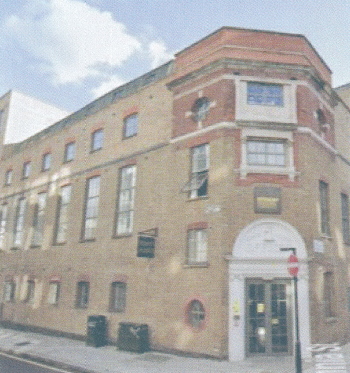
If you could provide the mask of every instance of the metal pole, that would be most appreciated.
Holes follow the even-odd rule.
[[[302,365],[301,352],[301,348],[299,330],[299,322],[298,301],[298,280],[297,276],[294,276],[294,286],[295,306],[295,331],[296,335],[295,348],[295,367],[296,373],[302,373]]]

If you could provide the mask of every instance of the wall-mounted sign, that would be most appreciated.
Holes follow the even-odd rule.
[[[324,253],[324,244],[322,240],[320,240],[314,239],[313,242],[313,248],[314,252],[320,253]]]
[[[254,196],[255,202],[254,200],[255,213],[266,213],[281,214],[281,192],[280,188],[272,187],[256,187],[254,190]]]

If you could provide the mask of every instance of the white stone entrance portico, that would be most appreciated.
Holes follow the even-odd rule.
[[[262,219],[253,222],[241,231],[234,245],[232,255],[229,259],[229,359],[233,361],[244,360],[247,355],[246,328],[246,280],[251,279],[271,280],[278,279],[290,279],[286,262],[291,252],[281,252],[279,248],[295,248],[299,259],[300,268],[298,278],[299,308],[299,322],[302,357],[310,356],[309,348],[310,344],[309,295],[308,261],[304,241],[295,228],[288,223],[277,219]],[[291,335],[294,347],[295,336],[294,317],[294,305],[290,311],[292,315],[292,328]]]

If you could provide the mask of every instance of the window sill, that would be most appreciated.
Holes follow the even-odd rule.
[[[283,175],[288,176],[291,181],[294,181],[298,173],[294,168],[295,167],[285,166],[251,166],[245,165],[247,166],[242,166],[241,168],[234,170],[239,173],[242,179],[246,179],[249,174],[262,174]]]
[[[55,242],[51,245],[54,246],[63,246],[67,244],[67,242],[65,241],[63,242]]]
[[[96,240],[96,238],[93,238],[89,239],[81,239],[80,238],[79,243],[84,243],[95,242]]]
[[[332,240],[332,236],[327,235],[325,234],[321,234],[321,238],[324,239],[331,241]]]
[[[338,322],[338,318],[335,316],[331,316],[333,317],[326,317],[325,319],[325,323],[329,324]]]
[[[92,154],[98,152],[102,150],[102,146],[101,148],[93,149],[90,150],[90,154]]]
[[[132,237],[132,233],[127,233],[129,234],[114,235],[111,237],[114,239],[118,239]]]
[[[187,201],[189,202],[201,200],[205,200],[209,199],[209,196],[207,195],[205,196],[201,196],[192,198],[188,198]]]
[[[182,266],[185,268],[205,268],[209,267],[209,262],[199,262],[197,263],[187,263]]]

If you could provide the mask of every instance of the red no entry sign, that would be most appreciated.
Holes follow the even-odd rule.
[[[299,267],[298,259],[296,255],[292,254],[291,254],[288,259],[288,271],[291,276],[295,277],[298,275]]]

